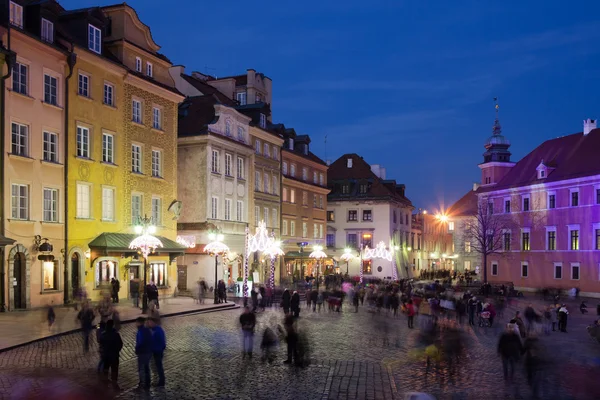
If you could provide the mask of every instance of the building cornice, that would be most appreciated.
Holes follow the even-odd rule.
[[[282,147],[283,143],[284,143],[284,139],[278,136],[254,126],[250,126],[249,133],[257,138],[275,145]]]
[[[125,82],[131,85],[155,94],[173,102],[178,103],[182,102],[185,98],[185,96],[178,94],[154,84],[133,74],[127,74],[125,78]]]
[[[283,161],[294,161],[298,163],[304,163],[305,165],[312,166],[318,169],[323,172],[327,172],[329,166],[314,161],[309,158],[291,151],[287,149],[283,148],[281,152]]]
[[[317,186],[300,181],[287,178],[287,177],[283,176],[283,185],[291,187],[298,188],[315,192],[320,194],[327,195],[330,191],[329,189],[319,186]]]
[[[191,136],[178,137],[178,147],[192,147],[196,146],[217,144],[226,150],[230,150],[234,152],[240,153],[250,158],[254,154],[252,148],[243,143],[231,140],[218,134],[209,133],[207,134]]]
[[[11,49],[19,54],[18,50],[14,48],[18,44],[13,41],[17,40],[21,40],[24,44],[29,45],[36,48],[53,55],[54,56],[59,59],[59,61],[66,65],[66,61],[65,57],[68,52],[65,50],[63,51],[48,43],[46,43],[27,33],[18,29],[11,29],[11,34],[15,36],[12,37],[13,42],[11,46],[14,47]]]
[[[516,163],[510,162],[486,162],[488,163],[483,163],[478,165],[479,168],[481,169],[489,167],[512,167],[517,164]]]
[[[489,190],[479,193],[475,193],[480,197],[498,197],[504,195],[516,194],[522,192],[528,192],[532,193],[565,188],[571,188],[574,186],[580,186],[584,184],[596,185],[600,184],[600,174],[583,177],[550,182],[545,182],[526,185],[518,186],[495,190]]]

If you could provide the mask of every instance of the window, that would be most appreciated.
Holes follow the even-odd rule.
[[[44,102],[53,105],[58,105],[57,96],[58,81],[56,77],[45,74],[44,77]]]
[[[362,262],[362,266],[363,274],[368,275],[372,274],[372,260],[363,260]]]
[[[571,207],[577,207],[579,204],[579,191],[577,190],[572,190],[570,191]]]
[[[555,263],[554,266],[554,279],[562,279],[562,264],[559,263]]]
[[[450,232],[454,231],[455,227],[454,221],[449,221],[448,224],[448,229]]]
[[[155,283],[156,286],[161,287],[166,286],[166,263],[150,263],[150,281]]]
[[[295,221],[290,221],[290,236],[295,236]]]
[[[214,173],[219,173],[220,168],[219,167],[219,151],[215,150],[212,150],[211,165],[211,172]]]
[[[335,248],[335,234],[327,234],[326,237],[326,246],[329,248]]]
[[[90,158],[90,138],[89,129],[84,127],[78,126],[77,129],[76,147],[77,157]]]
[[[154,129],[160,130],[162,129],[161,116],[161,109],[157,107],[153,107],[153,125],[152,125]]]
[[[257,226],[259,225],[260,217],[260,207],[256,206],[255,207],[255,226]]]
[[[162,222],[162,199],[157,197],[153,197],[151,201],[151,213],[152,223],[156,226],[161,226]]]
[[[372,221],[372,210],[363,210],[363,215],[362,220],[365,221]]]
[[[304,167],[302,170],[302,180],[307,181],[308,179],[308,169]]]
[[[244,168],[244,159],[240,157],[238,157],[237,160],[237,175],[238,179],[245,179]]]
[[[23,10],[22,6],[15,3],[11,1],[10,4],[9,8],[10,14],[10,23],[20,28],[24,27],[23,26]]]
[[[26,125],[15,123],[13,122],[11,126],[12,140],[11,153],[15,155],[26,157],[28,156],[28,139],[29,127]]]
[[[115,217],[114,209],[115,201],[114,197],[115,193],[113,188],[102,187],[102,219],[105,221],[114,221]]]
[[[211,200],[211,218],[213,219],[217,219],[218,217],[218,198],[216,197],[212,197]]]
[[[282,223],[282,235],[287,236],[288,234],[288,222],[287,220],[283,220]]]
[[[530,199],[527,195],[527,197],[523,197],[523,211],[530,211]]]
[[[505,213],[510,213],[511,211],[511,201],[509,200],[505,200],[505,209]]]
[[[290,175],[291,177],[295,177],[296,173],[296,166],[293,164],[291,164],[290,169]]]
[[[118,277],[117,265],[115,261],[107,260],[103,260],[98,263],[96,281],[97,286],[110,283],[112,278]]]
[[[261,186],[261,181],[260,183],[261,178],[260,173],[259,171],[255,171],[255,191],[259,191]]]
[[[47,162],[51,162],[56,163],[58,162],[58,135],[54,133],[43,131],[43,160]]]
[[[244,220],[243,215],[243,201],[239,200],[237,202],[237,216],[236,214],[237,220],[238,222],[242,222]]]
[[[28,66],[24,64],[18,62],[14,64],[12,74],[13,79],[12,90],[15,92],[22,94],[27,95],[28,83],[27,81],[28,77]]]
[[[596,204],[600,204],[600,189],[596,189]]]
[[[89,49],[97,53],[101,53],[101,30],[91,25],[89,25],[88,34],[88,45]]]
[[[246,105],[247,103],[247,93],[245,92],[239,92],[237,93],[236,94],[236,99],[239,103],[241,105]]]
[[[304,222],[302,224],[302,237],[305,238],[307,237],[307,224],[308,223]]]
[[[142,61],[140,57],[136,57],[135,60],[135,69],[136,71],[141,73],[142,71]]]
[[[261,142],[259,140],[255,140],[255,152],[256,154],[260,154],[261,148]]]
[[[319,197],[319,208],[322,209],[324,208],[324,198],[321,194]]]
[[[142,216],[143,209],[142,208],[142,195],[137,194],[133,194],[131,198],[132,222],[133,225],[137,224]]]
[[[324,175],[321,173],[319,176],[319,182],[320,186],[324,186]]]
[[[78,94],[85,97],[90,97],[89,88],[89,77],[86,75],[80,73],[78,76]]]
[[[152,77],[153,75],[153,64],[149,62],[147,62],[146,65],[146,74],[148,77]]]
[[[53,23],[43,18],[42,17],[41,24],[41,39],[49,43],[53,43],[54,37],[54,29]]]
[[[278,225],[278,216],[277,209],[272,209],[272,227],[276,228]]]
[[[162,177],[162,152],[159,150],[152,150],[151,172],[153,177]]]
[[[570,250],[579,250],[579,230],[577,229],[570,229]]]
[[[498,274],[498,264],[496,263],[492,263],[491,268],[491,272],[492,276],[497,276]]]
[[[133,122],[141,124],[142,122],[142,113],[141,102],[138,100],[133,99],[135,100],[132,100],[132,120]]]
[[[278,149],[277,147],[273,147],[273,158],[274,160],[278,160],[279,158]]]
[[[263,212],[263,218],[266,226],[270,226],[269,219],[269,209],[266,207],[264,207]]]
[[[552,251],[556,250],[556,231],[554,230],[548,230],[547,233],[547,250]]]
[[[313,224],[313,238],[316,239],[318,238],[318,224]]]
[[[112,84],[104,83],[104,89],[103,102],[105,105],[114,106],[114,87]]]
[[[102,149],[102,162],[113,164],[114,162],[114,136],[110,134],[104,133],[103,132]]]
[[[324,234],[323,233],[323,224],[319,224],[319,239],[323,239]]]
[[[134,144],[132,146],[132,172],[137,173],[142,173],[142,151],[141,146]]]
[[[231,120],[229,119],[228,118],[225,122],[225,134],[227,137],[231,137],[232,136],[231,129]]]
[[[264,193],[269,193],[269,185],[270,181],[269,176],[267,173],[264,173],[263,185],[263,189]]]
[[[261,128],[265,129],[266,127],[266,115],[262,113],[260,115],[260,121],[259,123]]]
[[[362,194],[366,194],[368,190],[368,184],[364,183],[361,183],[359,186],[359,193]]]
[[[494,211],[494,205],[493,201],[489,201],[491,202],[488,202],[488,215],[493,215]]]
[[[270,147],[268,143],[264,143],[263,148],[263,156],[266,157],[270,157]]]
[[[57,290],[58,286],[59,278],[58,280],[59,263],[56,259],[55,261],[47,261],[43,262],[42,266],[43,270],[43,290]]]
[[[540,170],[539,173],[540,178],[544,178],[545,176],[545,172],[547,171],[543,170]]]
[[[224,218],[226,220],[231,220],[231,199],[225,199],[225,203]]]
[[[82,218],[87,219],[91,218],[91,199],[90,195],[91,189],[90,185],[84,184],[77,184],[77,203],[76,218]]]
[[[343,185],[342,186],[342,194],[349,194],[350,190],[350,188],[349,184],[345,184]]]
[[[238,127],[237,134],[238,138],[237,136],[238,141],[243,142],[245,142],[244,129],[242,127]]]
[[[313,182],[315,185],[318,184],[318,173],[315,171],[313,171]]]
[[[43,220],[46,222],[58,222],[58,189],[44,188],[43,191]]]
[[[525,251],[529,251],[530,249],[530,233],[529,231],[526,231],[522,232],[522,250]]]
[[[277,195],[278,193],[278,178],[277,176],[273,176],[272,179],[272,194]]]
[[[225,155],[225,175],[228,176],[232,176],[231,165],[232,167],[232,155],[227,153]]]
[[[526,278],[528,277],[528,263],[523,262],[521,265],[521,277]]]
[[[467,241],[465,243],[465,252],[467,253],[471,253],[472,249],[471,246],[471,242]]]
[[[556,208],[556,195],[554,194],[549,194],[548,197],[548,207],[549,209],[553,209]]]
[[[293,204],[295,204],[295,189],[290,189],[290,202]]]
[[[600,250],[600,229],[595,229],[595,248],[596,250]]]
[[[580,278],[580,265],[576,263],[572,263],[571,266],[571,279],[574,280],[579,280]]]
[[[12,219],[21,220],[29,220],[29,193],[27,185],[19,184],[12,184]]]
[[[287,202],[288,200],[288,189],[284,187],[282,190],[282,202]]]
[[[308,192],[304,191],[302,194],[302,205],[304,206],[308,206]]]
[[[358,213],[357,210],[349,210],[348,213],[348,221],[357,221],[357,217]]]
[[[313,208],[317,208],[317,195],[315,194],[313,194]]]
[[[347,235],[347,247],[356,249],[357,247],[358,249],[358,238],[357,234],[354,234],[352,233]]]

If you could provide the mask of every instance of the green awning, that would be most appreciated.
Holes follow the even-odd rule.
[[[134,251],[129,248],[130,243],[139,235],[134,234],[112,233],[102,233],[89,243],[90,250],[91,249],[102,251],[106,253],[113,252],[130,252]],[[157,248],[156,253],[160,254],[163,253],[177,253],[183,255],[185,252],[186,248],[178,243],[162,236],[156,236],[164,246],[160,248]]]

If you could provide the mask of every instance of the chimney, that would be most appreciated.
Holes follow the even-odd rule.
[[[327,166],[330,166],[331,164],[331,160],[327,160],[326,163]]]
[[[473,182],[473,191],[477,191],[480,186],[480,184],[475,182],[474,184]]]
[[[587,118],[589,119],[584,120],[583,123],[583,132],[584,136],[588,135],[590,132],[592,130],[597,128],[597,120],[591,119]]]
[[[377,164],[373,164],[372,166],[371,164],[371,171],[379,178],[383,180],[387,179],[386,178],[386,171],[385,167],[382,166]]]

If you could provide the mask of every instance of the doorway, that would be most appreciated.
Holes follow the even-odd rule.
[[[187,289],[187,265],[178,265],[177,268],[177,287],[180,292],[182,291],[186,291]]]
[[[14,257],[13,275],[15,279],[13,284],[14,304],[14,308],[19,309],[26,308],[26,298],[25,294],[24,286],[26,271],[26,265],[25,256],[22,252],[17,252]]]
[[[78,295],[80,287],[80,257],[78,252],[73,252],[71,259],[71,280],[72,300],[76,299]]]

